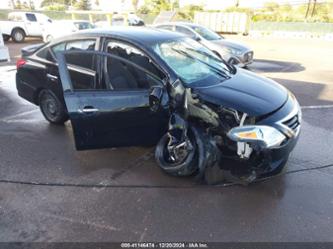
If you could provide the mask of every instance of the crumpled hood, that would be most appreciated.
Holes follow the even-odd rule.
[[[288,98],[288,90],[274,81],[243,69],[237,68],[237,73],[231,78],[216,85],[201,87],[200,86],[192,87],[193,91],[203,100],[214,104],[244,112],[251,116],[260,116],[274,111],[282,106]]]
[[[228,47],[238,50],[245,52],[243,51],[250,51],[251,49],[251,48],[242,43],[235,41],[223,39],[219,39],[221,40],[210,41],[214,44],[220,47]]]

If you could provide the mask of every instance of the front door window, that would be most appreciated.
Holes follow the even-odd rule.
[[[107,57],[105,61],[105,65],[106,71],[105,70],[106,88],[113,90],[126,90],[145,89],[149,89],[155,85],[161,84],[162,79],[164,78],[163,74],[146,55],[139,50],[132,46],[124,43],[113,41],[109,41],[106,48],[108,53],[114,56]]]

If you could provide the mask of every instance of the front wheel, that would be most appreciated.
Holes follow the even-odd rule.
[[[170,153],[170,145],[171,139],[169,135],[167,134],[164,135],[159,142],[156,147],[155,153],[155,157],[158,164],[162,170],[169,174],[177,176],[190,176],[198,170],[198,147],[195,140],[194,135],[190,132],[188,141],[177,145],[177,149]]]
[[[53,124],[62,124],[68,120],[68,117],[66,109],[64,105],[52,91],[44,89],[40,92],[39,97],[39,105],[42,113],[46,120]]]
[[[20,43],[24,42],[25,38],[25,36],[26,36],[24,31],[20,29],[15,29],[12,33],[12,37],[13,41],[18,42],[16,43]]]
[[[53,40],[53,36],[52,35],[48,35],[46,38],[46,42],[51,42]]]

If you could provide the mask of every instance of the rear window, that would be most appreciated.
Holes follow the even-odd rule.
[[[93,25],[87,22],[77,22],[73,24],[75,25],[77,29],[82,30],[89,29],[93,28]]]
[[[77,53],[73,54],[67,54],[66,57],[66,61],[70,64],[86,68],[91,68],[92,66],[93,60],[93,56],[89,54],[80,53]],[[94,51],[96,42],[95,40],[80,40],[78,41],[68,42],[65,47],[65,51]]]
[[[65,49],[66,51],[69,50],[81,50],[79,51],[86,50],[86,51],[89,50],[94,51],[95,49],[95,40],[80,40],[78,41],[68,42]]]
[[[96,40],[82,40],[67,42],[60,43],[50,48],[49,47],[41,49],[41,50],[36,53],[36,55],[40,58],[48,60],[48,61],[55,62],[55,59],[51,52],[51,49],[54,55],[58,52],[67,51],[80,51],[95,50],[95,48]],[[92,61],[92,56],[86,56],[86,58],[82,58],[82,55],[74,54],[70,55],[67,55],[66,58],[68,63],[79,66],[86,67],[91,67]]]
[[[94,54],[78,53],[74,53],[72,54],[66,54],[65,57],[66,61],[69,66],[69,72],[73,86],[75,90],[87,90],[96,88],[96,71],[94,63],[95,59]],[[87,39],[85,40],[78,40],[60,43],[52,47],[52,51],[55,53],[65,51],[94,51],[95,49],[96,39]]]
[[[36,56],[37,56],[43,59],[50,61],[54,61],[54,60],[49,48],[45,48],[43,49],[38,52],[37,52]]]

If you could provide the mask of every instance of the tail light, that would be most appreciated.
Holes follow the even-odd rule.
[[[16,68],[18,69],[24,65],[26,64],[26,60],[22,58],[18,59],[20,60],[17,60],[16,64]]]

